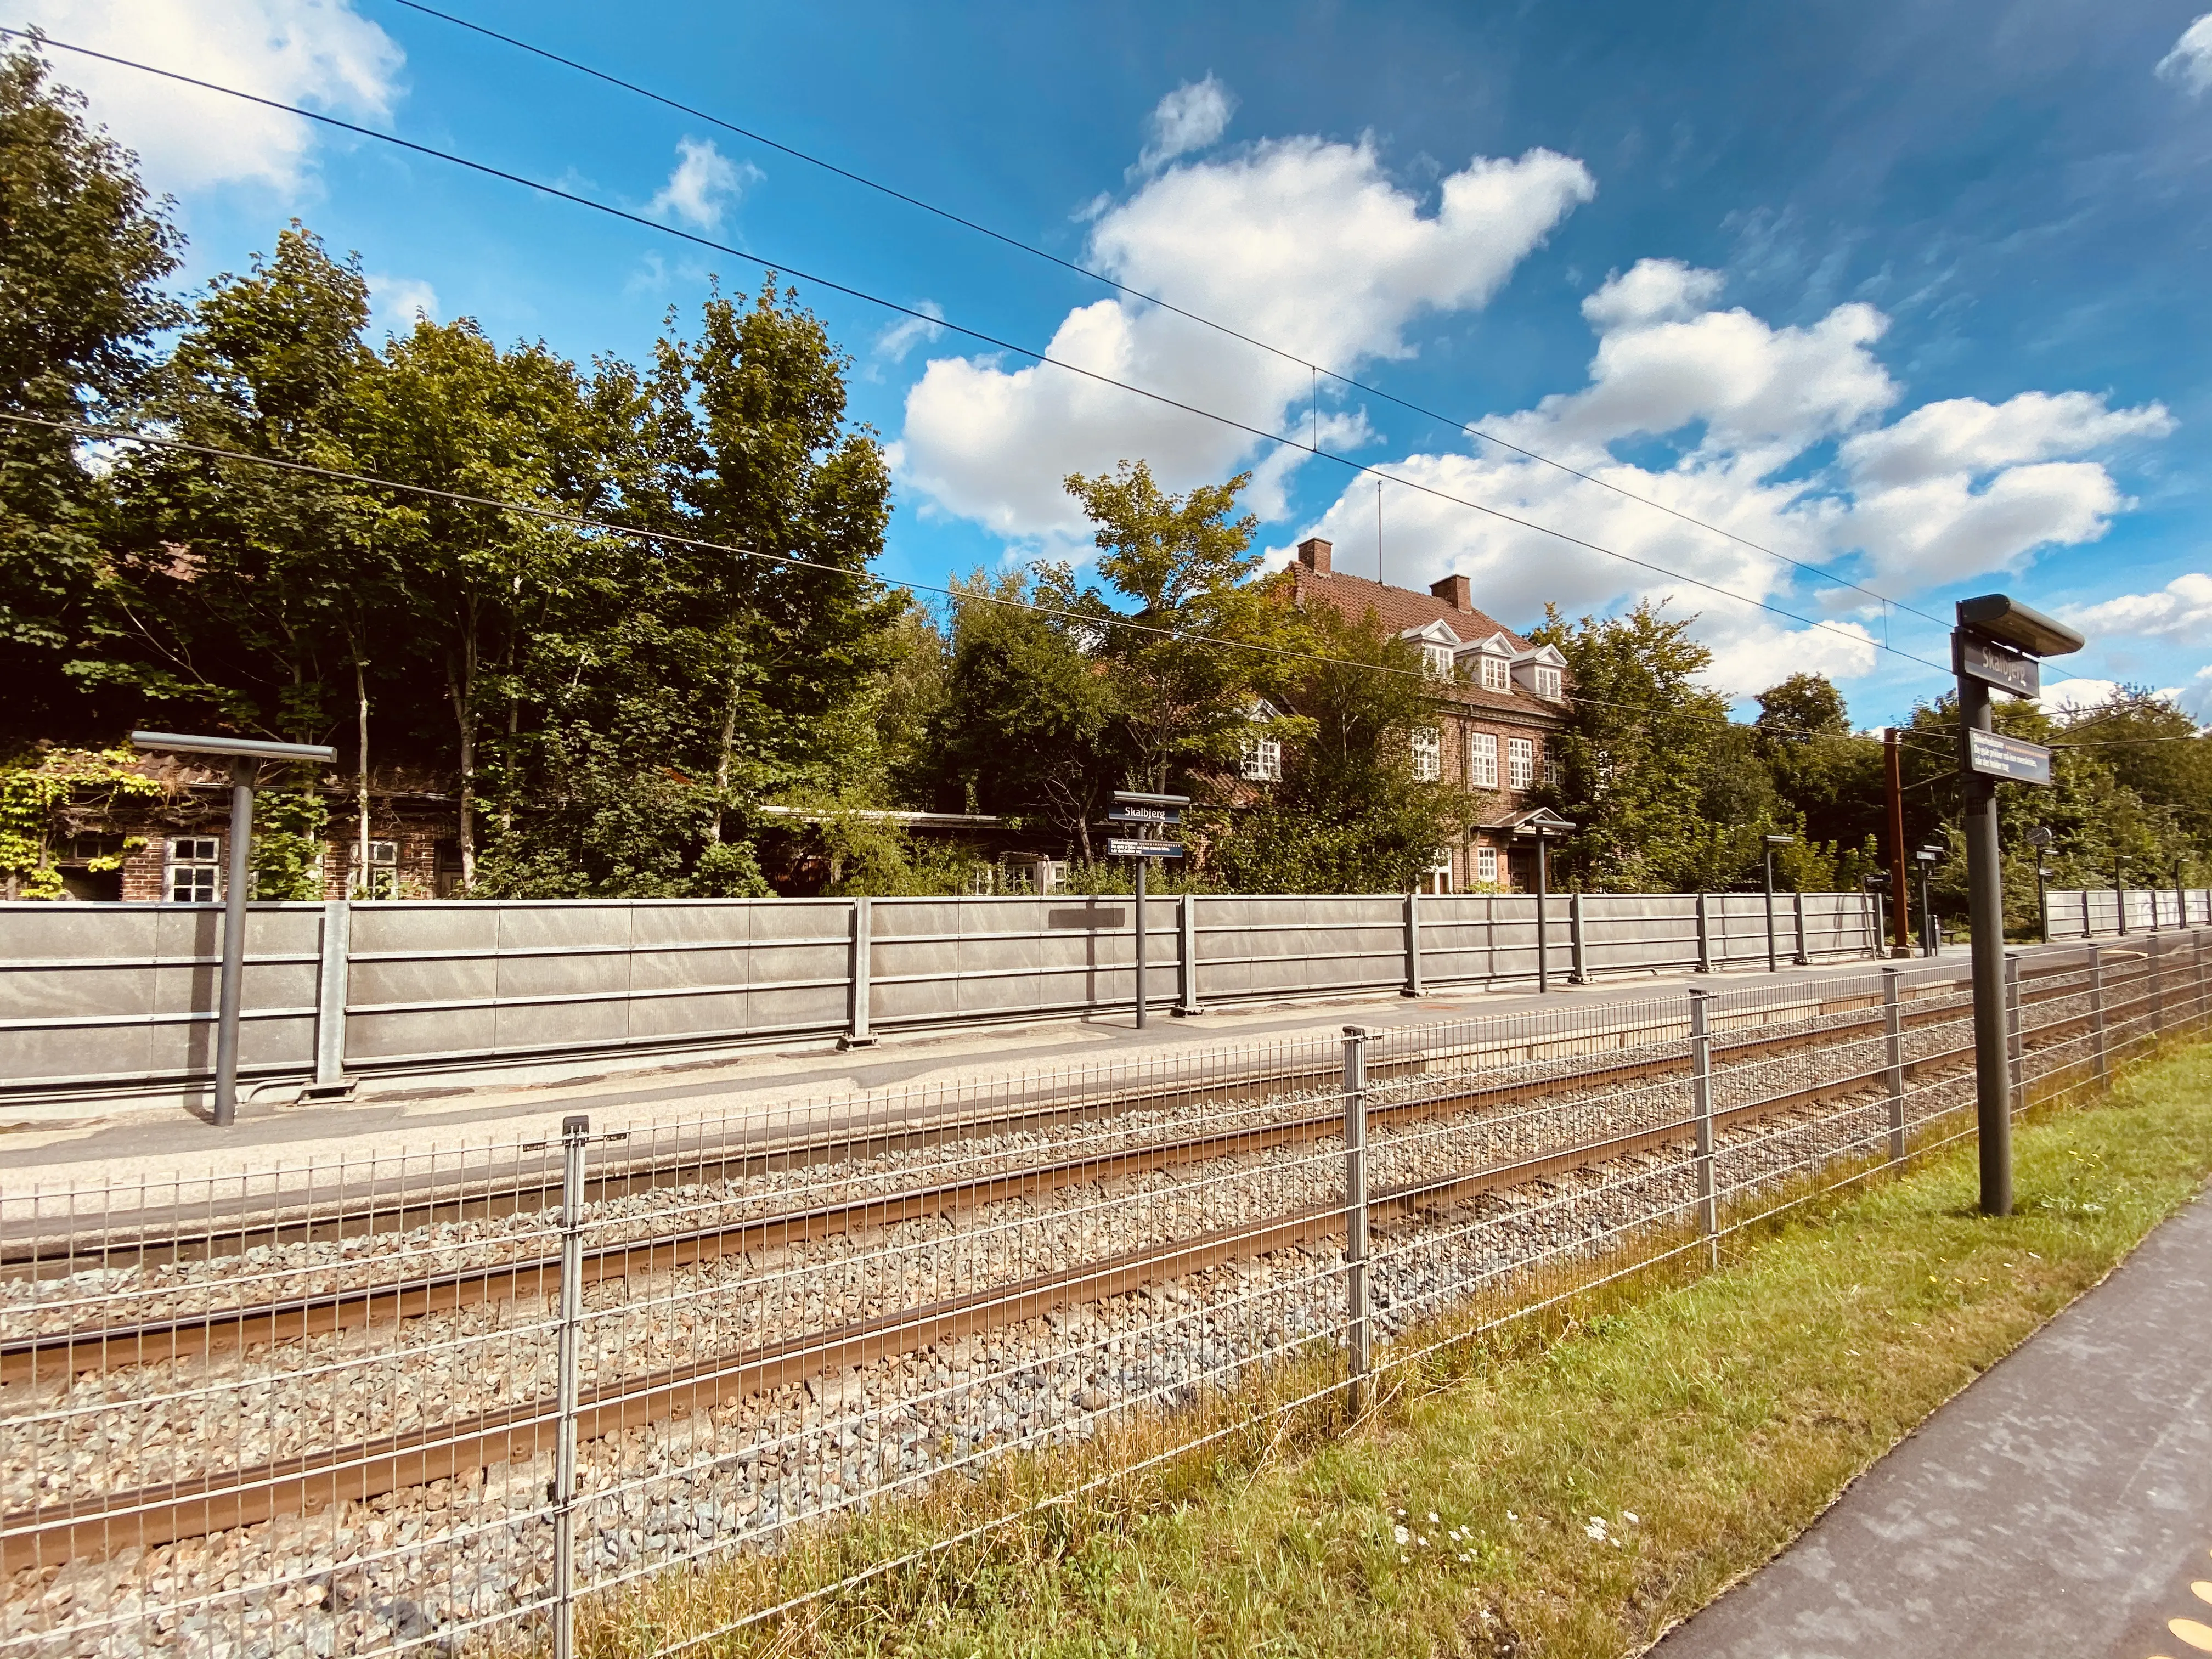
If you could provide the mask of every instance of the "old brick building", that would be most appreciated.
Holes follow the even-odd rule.
[[[1411,735],[1416,775],[1459,783],[1486,795],[1492,809],[1451,848],[1440,848],[1429,884],[1436,891],[1534,885],[1533,849],[1513,829],[1537,808],[1530,795],[1557,773],[1553,745],[1566,721],[1567,665],[1555,647],[1534,645],[1473,605],[1468,577],[1449,575],[1423,592],[1332,570],[1332,544],[1315,538],[1300,544],[1290,571],[1297,605],[1326,605],[1355,622],[1371,611],[1386,630],[1416,645],[1437,682],[1435,720]]]

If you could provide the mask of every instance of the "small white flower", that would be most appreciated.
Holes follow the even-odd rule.
[[[1514,1511],[1507,1510],[1506,1515],[1508,1521],[1517,1521],[1517,1516]]]
[[[1607,1537],[1607,1524],[1601,1516],[1591,1516],[1584,1529],[1586,1536],[1594,1540],[1603,1541]]]
[[[1632,1525],[1640,1524],[1639,1518],[1636,1513],[1625,1511],[1623,1517],[1626,1522]]]
[[[1422,1535],[1418,1538],[1417,1542],[1420,1547],[1426,1548],[1430,1547],[1430,1540],[1425,1535]]]
[[[1473,1558],[1469,1553],[1461,1553],[1458,1556],[1458,1560],[1464,1564],[1471,1563]]]
[[[1394,1540],[1401,1547],[1407,1543],[1411,1535],[1408,1528],[1402,1524],[1393,1527]]]
[[[1410,1564],[1410,1557],[1401,1553],[1401,1565]]]
[[[1619,1548],[1622,1547],[1620,1541],[1618,1538],[1611,1538],[1607,1540],[1615,1548]]]
[[[1432,1511],[1428,1514],[1428,1521],[1432,1524],[1440,1524],[1440,1517],[1438,1514]]]

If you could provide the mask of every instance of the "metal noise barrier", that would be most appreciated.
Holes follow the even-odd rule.
[[[1961,962],[1938,959],[1798,987],[1756,987],[1196,1051],[1152,1062],[655,1124],[571,1120],[556,1139],[426,1146],[397,1156],[155,1182],[0,1191],[0,1658],[171,1648],[208,1655],[600,1650],[649,1626],[665,1650],[763,1620],[914,1558],[911,1540],[975,1535],[1118,1474],[1273,1431],[1293,1414],[1342,1419],[1422,1356],[1631,1273],[1721,1260],[1737,1231],[1829,1185],[1863,1179],[1972,1133],[1972,1034]],[[2015,1106],[2067,1098],[2212,1022],[2203,929],[2022,952],[2016,961]]]

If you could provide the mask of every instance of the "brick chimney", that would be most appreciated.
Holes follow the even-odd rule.
[[[1300,562],[1318,574],[1330,574],[1333,544],[1327,540],[1314,537],[1298,544],[1297,554]]]
[[[1465,611],[1471,608],[1471,580],[1466,574],[1452,574],[1432,583],[1430,590],[1432,595],[1457,610]]]

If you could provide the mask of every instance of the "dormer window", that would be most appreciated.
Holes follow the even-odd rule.
[[[1479,656],[1479,683],[1481,688],[1488,690],[1506,691],[1510,690],[1510,667],[1507,659],[1486,651]]]
[[[1534,672],[1534,687],[1536,696],[1546,700],[1559,701],[1562,697],[1562,675],[1559,668],[1540,665],[1535,666]]]
[[[1434,643],[1423,643],[1421,649],[1425,668],[1432,678],[1451,678],[1453,665],[1453,653],[1448,646]]]

